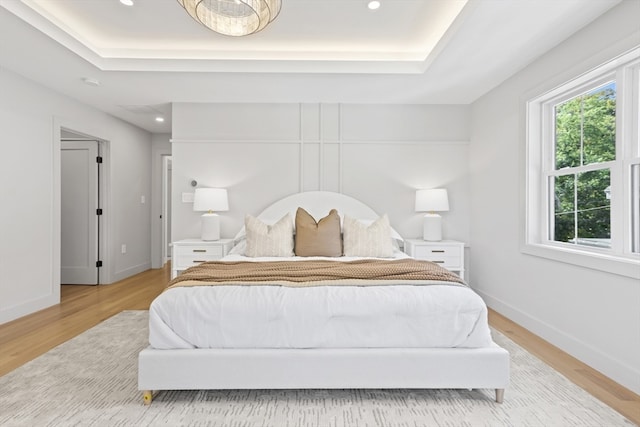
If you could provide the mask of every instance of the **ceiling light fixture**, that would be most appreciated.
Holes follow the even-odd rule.
[[[165,119],[161,116],[157,116],[156,118],[155,116],[155,121],[159,123],[161,123],[165,121]]]
[[[282,0],[177,0],[185,9],[193,19],[212,30],[223,35],[236,36],[250,35],[263,29],[276,18],[280,11]]]
[[[120,0],[120,3],[127,6],[133,6],[134,4],[133,0]]]
[[[370,10],[374,10],[378,9],[381,5],[380,1],[370,1],[367,6]]]

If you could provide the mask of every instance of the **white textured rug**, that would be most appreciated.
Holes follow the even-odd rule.
[[[161,392],[149,407],[143,406],[141,394],[137,389],[137,353],[147,345],[147,311],[124,311],[12,372],[0,378],[0,426],[227,426],[231,427],[270,426],[276,427],[313,426],[377,427],[456,426],[622,426],[633,424],[574,384],[501,334],[494,331],[495,341],[511,353],[511,386],[506,390],[504,404],[495,404],[493,390],[313,390],[191,391]]]

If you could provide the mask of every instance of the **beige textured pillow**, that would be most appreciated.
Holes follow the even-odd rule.
[[[372,257],[388,258],[393,256],[393,248],[391,238],[391,227],[387,215],[385,214],[369,225],[365,224],[355,219],[345,215],[343,229],[344,256]]]
[[[321,219],[317,222],[308,212],[301,208],[298,208],[296,213],[295,226],[296,230],[295,239],[295,254],[298,256],[316,256],[337,257],[342,256],[342,243],[340,222],[340,218],[336,210],[332,209],[327,216]]]
[[[246,215],[245,219],[246,239],[246,248],[245,255],[249,257],[286,257],[293,256],[293,222],[290,214],[287,214],[276,223],[272,225],[268,225],[256,218],[250,215]]]

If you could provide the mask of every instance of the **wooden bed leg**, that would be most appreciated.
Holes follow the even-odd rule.
[[[504,397],[504,389],[495,389],[496,397],[496,402],[499,403],[503,403]]]
[[[152,403],[153,397],[153,392],[150,390],[144,390],[143,393],[143,399],[144,405],[149,405]]]

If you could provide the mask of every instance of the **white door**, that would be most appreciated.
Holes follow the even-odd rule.
[[[94,285],[98,284],[99,236],[98,210],[99,206],[99,189],[98,163],[99,149],[97,141],[61,141],[61,149],[61,284],[75,284]]]

